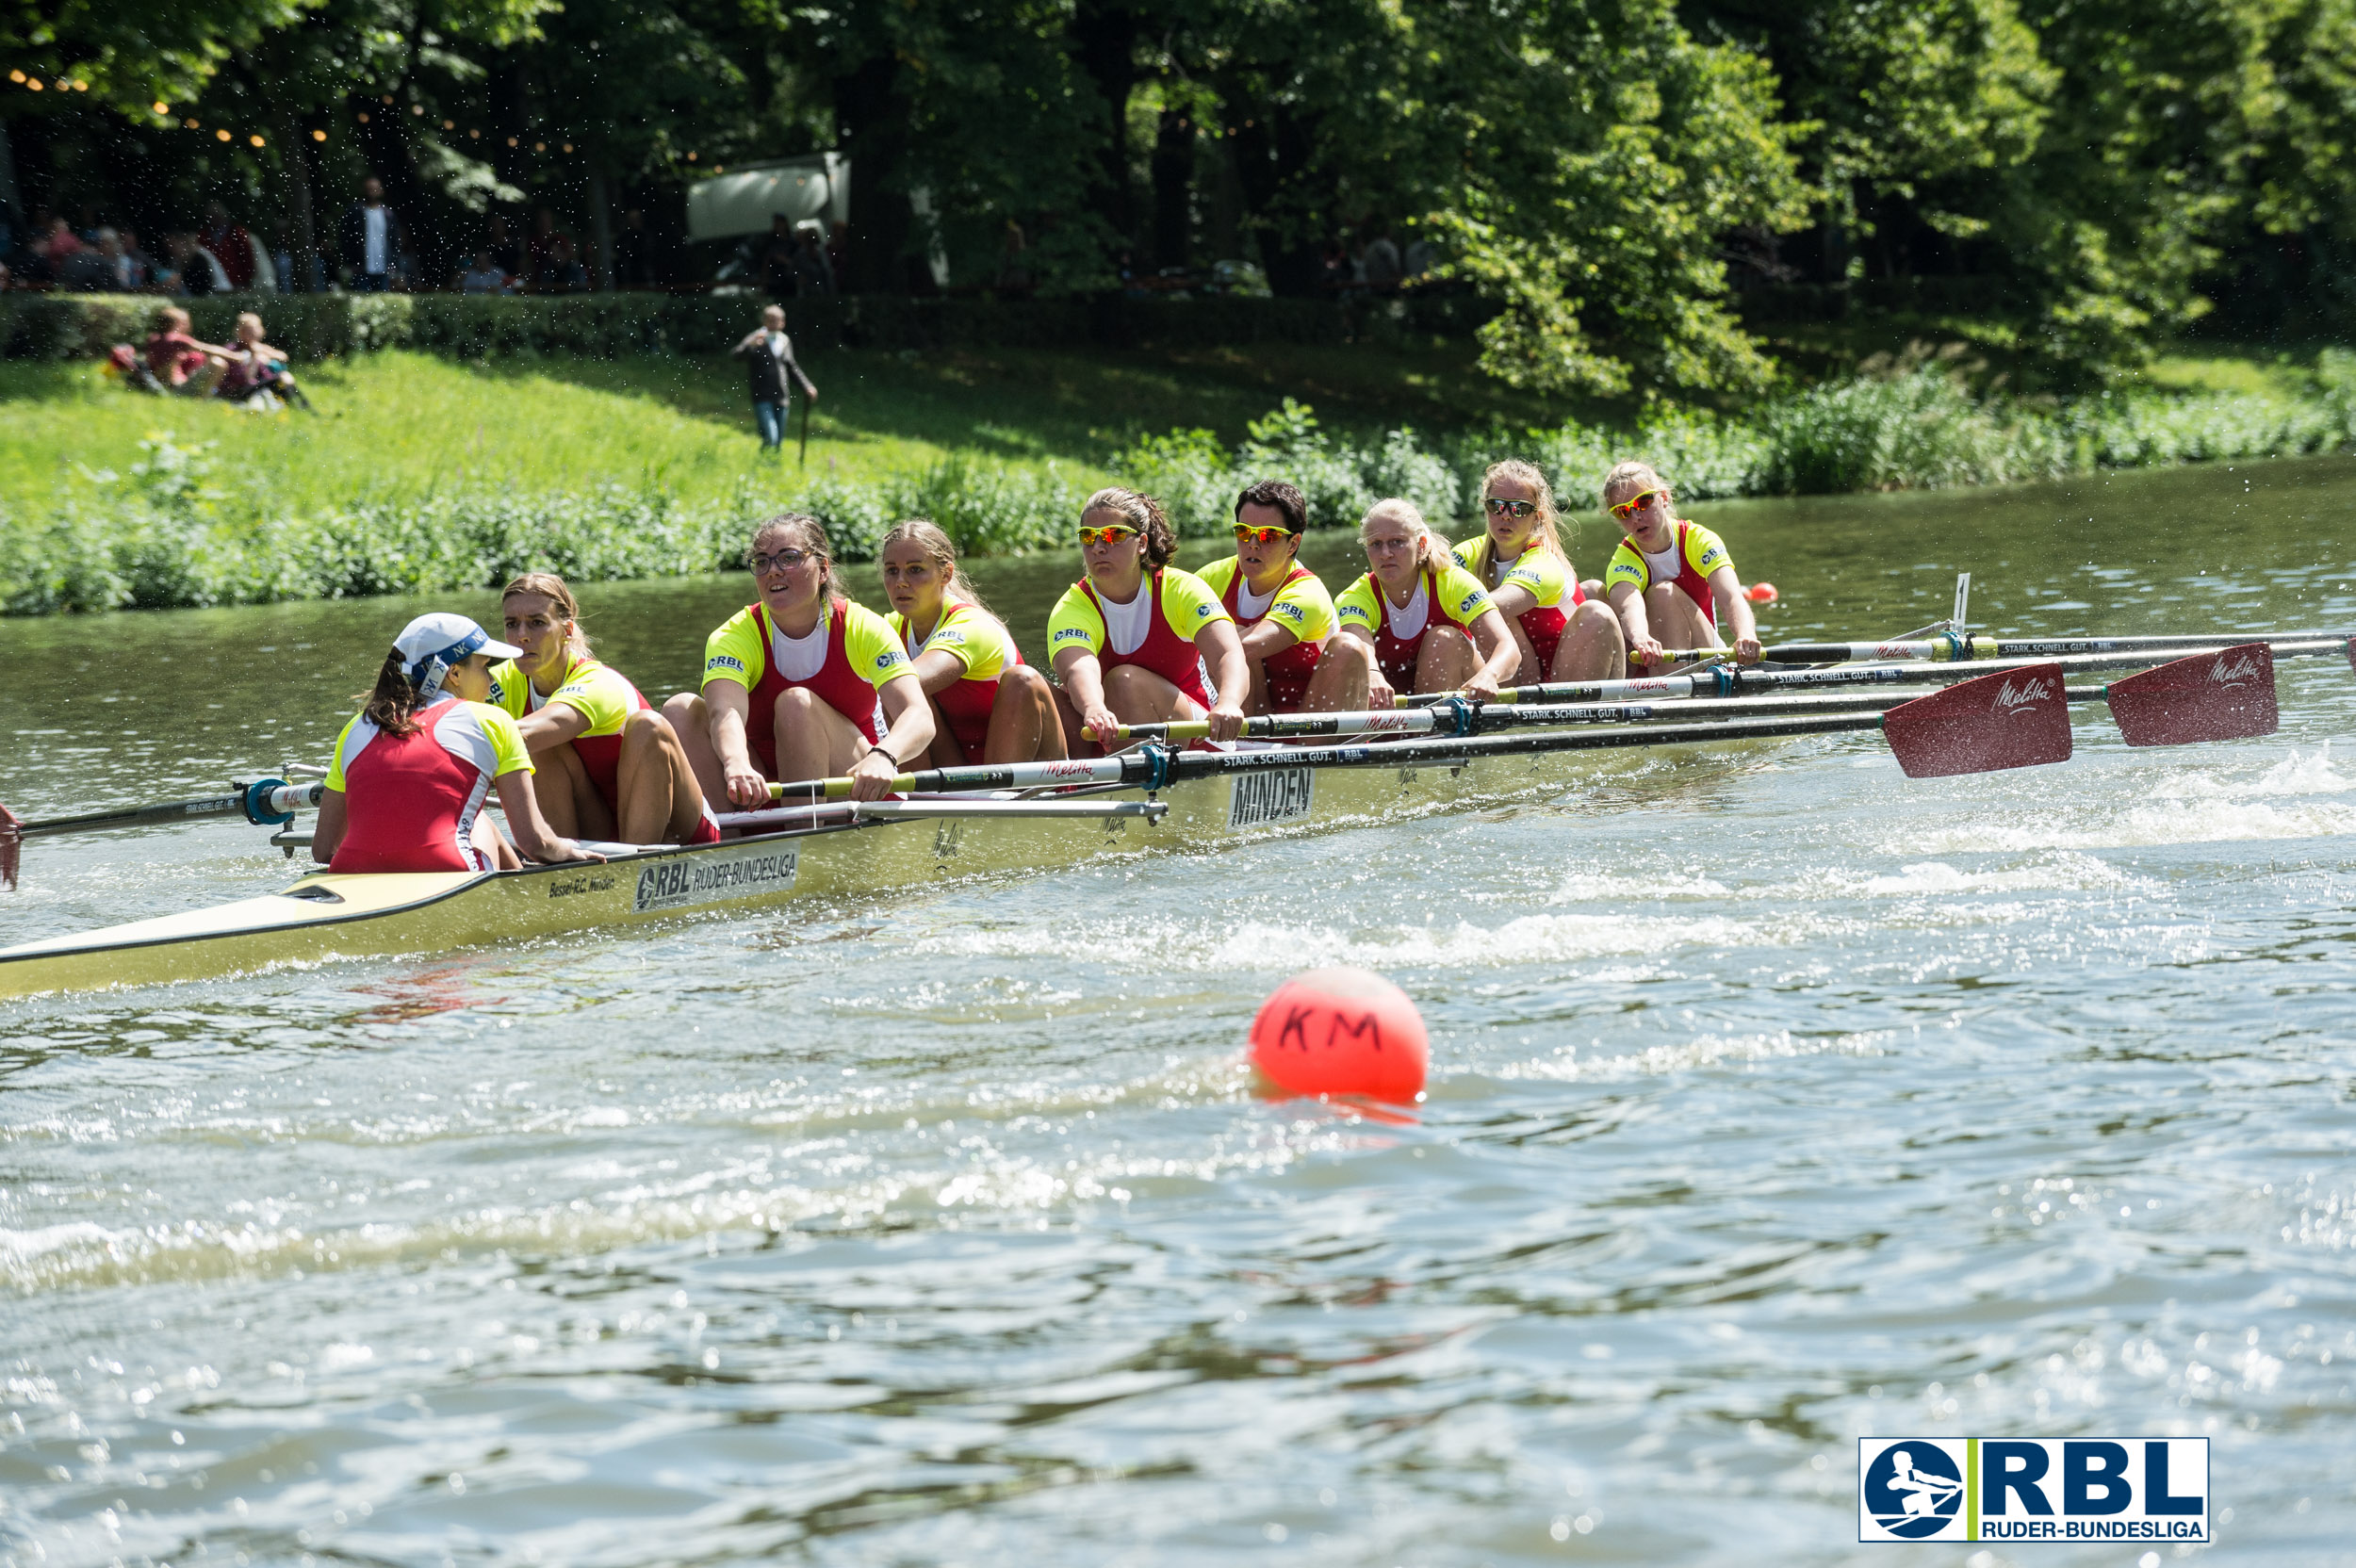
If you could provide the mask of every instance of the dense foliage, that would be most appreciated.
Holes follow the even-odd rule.
[[[1759,392],[1775,378],[1734,302],[1744,288],[1790,284],[1837,291],[1912,279],[1974,282],[1982,308],[1937,323],[2057,386],[2135,363],[2158,340],[2217,312],[2240,330],[2322,331],[2356,310],[2348,138],[2356,122],[2356,0],[924,0],[798,6],[751,0],[199,0],[165,8],[0,0],[0,48],[35,83],[0,85],[0,112],[29,203],[124,203],[152,232],[223,194],[248,217],[323,234],[365,168],[384,173],[437,276],[492,211],[548,202],[576,229],[609,237],[621,204],[676,234],[682,183],[732,161],[835,149],[854,159],[848,286],[872,292],[925,290],[937,254],[957,286],[1100,291],[1117,276],[1252,256],[1280,294],[1315,293],[1338,242],[1433,240],[1445,270],[1503,307],[1482,331],[1486,367],[1515,384],[1566,393]]]

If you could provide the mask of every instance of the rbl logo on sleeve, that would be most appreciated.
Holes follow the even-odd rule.
[[[2209,1542],[2209,1440],[2206,1438],[1973,1438],[1900,1439],[1859,1438],[1859,1541],[1869,1543],[1931,1541]]]

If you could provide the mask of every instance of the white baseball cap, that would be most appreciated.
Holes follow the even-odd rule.
[[[438,691],[449,669],[478,652],[507,659],[521,658],[523,649],[490,638],[474,620],[452,612],[433,612],[412,619],[395,641],[395,648],[405,659],[411,683],[426,694]]]

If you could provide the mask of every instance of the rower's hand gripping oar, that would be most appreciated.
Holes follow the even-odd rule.
[[[237,784],[232,793],[184,801],[117,808],[23,823],[0,804],[0,882],[13,890],[17,884],[22,839],[184,821],[192,817],[238,813],[256,825],[279,826],[292,821],[296,809],[318,806],[324,791],[323,783],[295,784],[275,777]]]

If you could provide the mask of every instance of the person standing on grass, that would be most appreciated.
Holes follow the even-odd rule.
[[[792,389],[796,386],[811,405],[819,399],[816,389],[798,365],[785,331],[786,318],[783,307],[772,304],[762,311],[762,326],[746,335],[730,352],[747,360],[749,391],[755,418],[765,452],[781,448],[790,413]]]
[[[364,179],[361,203],[348,209],[337,226],[341,260],[352,270],[352,288],[356,292],[385,292],[390,286],[408,237],[395,211],[384,204],[383,181],[372,174]]]

